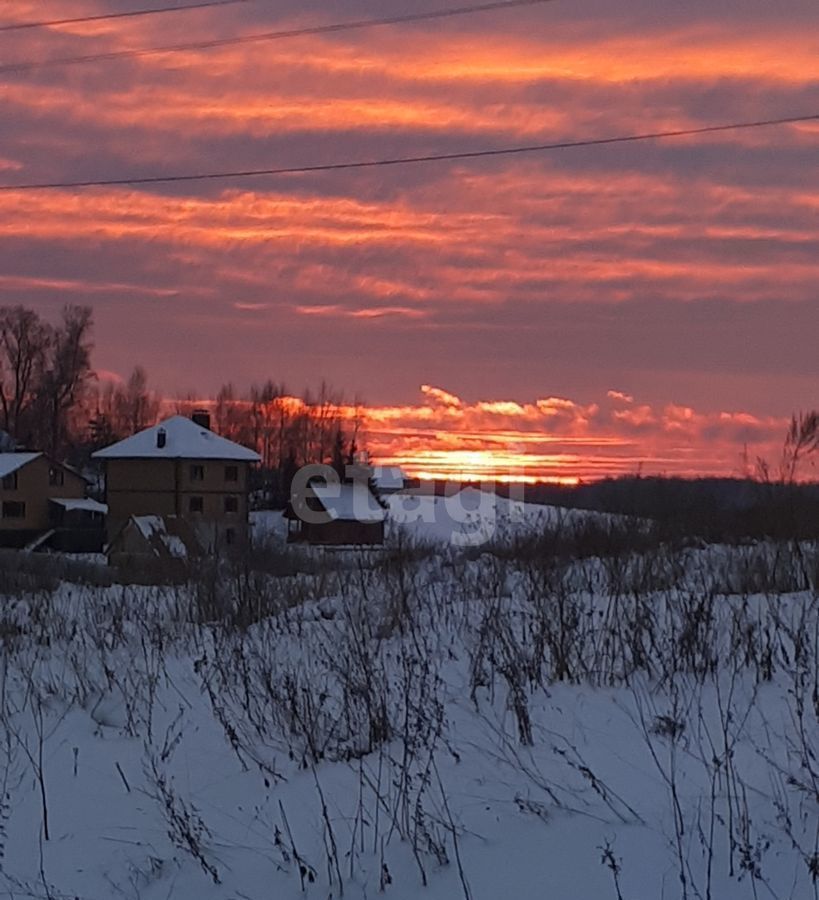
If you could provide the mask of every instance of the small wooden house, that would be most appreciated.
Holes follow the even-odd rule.
[[[146,515],[129,517],[106,547],[106,554],[111,565],[127,569],[161,568],[168,573],[183,573],[189,561],[204,554],[204,548],[193,525],[182,517]]]
[[[315,545],[334,546],[376,546],[384,544],[386,511],[365,481],[357,481],[342,483],[310,484],[301,509],[296,509],[291,502],[285,513],[288,523],[288,542],[304,542]]]
[[[104,544],[105,525],[107,506],[91,498],[60,498],[50,497],[49,501],[51,526],[54,532],[48,543],[49,547],[58,551],[74,553],[101,552]]]

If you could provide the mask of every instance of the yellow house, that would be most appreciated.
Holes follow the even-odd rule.
[[[82,476],[71,468],[53,461],[41,452],[0,452],[0,543],[6,546],[24,546],[39,535],[49,531],[54,523],[55,507],[68,500],[85,503],[86,482]]]
[[[108,507],[107,534],[109,543],[132,517],[150,516],[179,517],[189,520],[207,545],[238,543],[246,536],[249,508],[249,473],[251,465],[260,461],[260,456],[254,451],[221,437],[202,425],[183,416],[175,416],[93,454],[105,464],[106,503]]]

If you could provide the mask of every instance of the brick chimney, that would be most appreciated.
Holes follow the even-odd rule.
[[[192,421],[203,429],[210,430],[211,424],[211,420],[210,413],[204,409],[198,409],[193,411],[191,417]]]

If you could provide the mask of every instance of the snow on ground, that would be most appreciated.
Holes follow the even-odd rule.
[[[530,532],[547,527],[555,527],[562,523],[576,523],[592,517],[602,518],[601,514],[528,503],[503,497],[491,492],[469,487],[448,496],[417,495],[398,493],[388,496],[389,520],[393,527],[393,534],[400,530],[422,541],[448,542],[457,546],[477,546],[491,540],[507,538],[516,533]]]
[[[287,522],[281,510],[265,510],[251,511],[250,515],[251,533],[256,540],[273,539],[287,540]]]
[[[477,546],[493,539],[505,539],[515,534],[535,532],[547,527],[555,528],[561,524],[569,525],[591,520],[606,521],[611,517],[598,513],[527,503],[472,488],[466,488],[448,496],[439,496],[398,493],[387,495],[384,499],[387,506],[387,538],[396,538],[401,534],[417,541],[439,544],[447,543],[457,547]],[[250,513],[255,536],[287,537],[287,523],[279,511],[260,510]]]
[[[393,559],[341,572],[263,580],[225,569],[216,580],[199,573],[183,587],[17,588],[0,605],[0,897],[256,900],[269,897],[514,900],[650,900],[814,897],[817,848],[819,645],[819,604],[813,591],[773,592],[776,564],[793,568],[784,548],[762,547],[607,558],[563,566],[553,560],[429,553],[397,566]],[[816,561],[815,547],[799,551],[803,565]],[[429,535],[439,523],[413,520]]]

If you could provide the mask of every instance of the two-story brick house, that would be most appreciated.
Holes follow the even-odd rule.
[[[105,489],[108,508],[107,529],[109,542],[132,516],[180,517],[193,523],[206,545],[239,543],[246,536],[249,510],[249,474],[251,465],[261,460],[256,452],[217,435],[202,424],[182,416],[175,416],[93,454],[105,464]]]
[[[43,452],[0,452],[0,545],[22,547],[53,529],[62,515],[66,505],[83,508],[84,513],[90,508],[94,514],[103,515],[104,506],[85,500],[86,482],[80,474],[69,467],[51,460]]]

